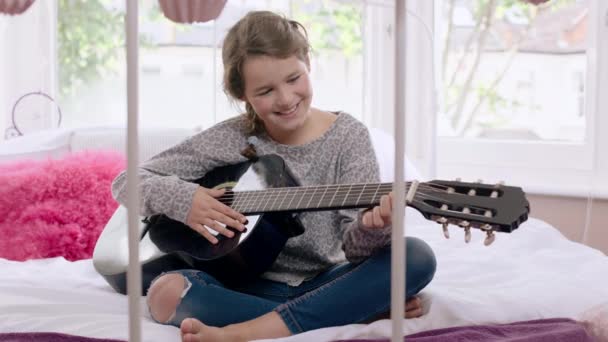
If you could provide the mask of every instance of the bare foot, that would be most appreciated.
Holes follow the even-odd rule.
[[[421,300],[417,297],[413,297],[406,301],[404,318],[415,318],[419,317],[423,315],[422,305]]]
[[[422,304],[421,300],[415,296],[406,301],[405,307],[404,318],[415,318],[419,317],[423,315]],[[390,311],[389,311],[362,323],[371,323],[377,320],[384,319],[390,319]]]
[[[229,329],[213,327],[208,326],[196,319],[190,318],[183,320],[180,327],[182,342],[204,342],[225,341],[229,342],[231,341],[238,342],[242,341],[236,335],[231,333]]]

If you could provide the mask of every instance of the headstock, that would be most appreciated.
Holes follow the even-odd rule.
[[[434,180],[429,182],[420,183],[413,199],[409,204],[423,214],[426,218],[442,224],[445,237],[449,238],[447,227],[449,223],[462,227],[465,231],[465,241],[469,243],[471,227],[487,232],[486,246],[494,241],[494,232],[505,232],[510,233],[522,223],[527,220],[530,209],[529,203],[521,187],[506,186],[500,183],[494,185],[478,183],[468,183],[457,180],[453,181]]]

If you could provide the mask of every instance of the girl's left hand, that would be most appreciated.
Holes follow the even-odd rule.
[[[362,223],[365,228],[374,228],[379,229],[384,228],[390,225],[391,221],[393,205],[393,193],[391,192],[387,195],[383,195],[380,200],[380,205],[376,206],[371,209],[365,211],[362,216]]]

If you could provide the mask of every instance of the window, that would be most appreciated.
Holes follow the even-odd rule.
[[[250,10],[263,9],[276,11],[301,21],[307,28],[313,50],[312,77],[315,87],[315,105],[330,110],[344,110],[359,118],[363,118],[363,73],[362,6],[360,2],[326,1],[298,1],[234,0],[228,1],[220,17],[214,21],[200,24],[184,25],[173,23],[164,17],[156,0],[140,1],[139,12],[140,48],[139,52],[140,74],[140,121],[143,126],[206,128],[219,121],[235,115],[241,110],[227,98],[222,89],[221,43],[228,28]],[[7,108],[11,107],[19,96],[32,91],[41,91],[49,95],[61,107],[61,127],[104,126],[124,126],[126,122],[126,77],[124,15],[124,0],[93,0],[81,1],[59,0],[35,2],[25,14],[15,17],[0,16],[0,25],[6,25],[6,40],[2,39],[2,50],[15,52],[0,60],[1,66],[12,70],[8,78],[0,82],[0,104],[5,121],[0,127],[4,131],[14,132]],[[56,111],[19,108],[36,115],[20,115],[20,131],[26,133],[57,126]]]
[[[608,99],[601,96],[608,88],[608,28],[605,19],[608,2],[600,0],[552,0],[538,8],[513,0],[454,0],[408,1],[406,95],[394,94],[394,0],[340,1],[230,0],[219,19],[205,24],[177,25],[162,17],[155,0],[143,0],[140,7],[140,111],[142,125],[204,128],[239,112],[222,91],[220,47],[226,29],[250,9],[271,9],[296,18],[306,25],[313,47],[312,76],[315,87],[315,105],[327,109],[348,111],[369,125],[393,133],[394,98],[405,101],[407,109],[407,154],[426,176],[449,179],[458,177],[521,184],[529,192],[585,195],[591,191],[608,196],[608,135],[602,133],[608,125]],[[118,0],[92,0],[81,2],[63,0],[35,2],[28,12],[18,17],[0,17],[4,35],[0,47],[13,53],[0,55],[3,77],[0,81],[0,130],[11,133],[10,113],[14,103],[23,94],[40,91],[50,95],[61,106],[63,128],[87,125],[124,125],[126,118],[126,91],[122,13],[124,4]],[[57,126],[56,107],[51,103],[32,104],[34,115],[23,116],[32,122],[20,125],[32,130]]]
[[[608,137],[604,132],[608,124],[608,100],[598,95],[608,91],[608,28],[604,17],[608,10],[608,3],[601,0],[552,0],[545,4],[543,16],[535,18],[549,21],[540,27],[531,27],[531,20],[527,15],[540,14],[520,0],[437,0],[430,2],[408,1],[406,49],[407,54],[406,95],[402,96],[407,108],[407,154],[428,178],[482,180],[487,183],[502,181],[523,186],[529,193],[608,197]],[[375,62],[366,69],[366,77],[375,77],[370,97],[376,111],[381,113],[373,122],[389,131],[393,131],[393,43],[394,2],[377,0],[368,12],[366,30],[373,26],[377,32],[371,36],[367,59]],[[491,23],[486,32],[484,48],[476,48],[485,25],[476,25],[490,2],[495,5]],[[531,41],[520,34],[527,31],[527,37],[537,37]],[[546,53],[548,47],[562,52]],[[477,72],[467,73],[477,63]],[[450,24],[452,32],[447,40]]]
[[[435,52],[440,79],[437,142],[437,175],[441,178],[465,177],[472,175],[490,182],[502,180],[521,185],[530,192],[585,196],[589,193],[608,195],[608,173],[605,167],[608,143],[600,134],[607,121],[600,114],[607,112],[606,102],[598,97],[606,87],[605,76],[608,58],[606,42],[607,33],[603,14],[607,11],[606,2],[594,0],[572,0],[550,1],[538,7],[518,1],[497,0],[493,1],[436,0],[436,39],[441,42]]]
[[[581,77],[587,68],[589,5],[586,1],[566,0],[536,6],[510,1],[443,1],[441,11],[446,14],[438,22],[447,23],[443,35],[444,48],[441,52],[441,91],[439,136],[468,138],[581,142],[585,140],[586,121],[579,119],[579,97],[582,90],[581,79],[571,77],[578,72]]]

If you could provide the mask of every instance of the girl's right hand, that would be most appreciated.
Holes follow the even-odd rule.
[[[222,203],[217,199],[225,193],[225,189],[208,189],[203,187],[199,187],[194,194],[190,211],[187,218],[186,223],[188,226],[202,235],[211,243],[216,244],[218,240],[208,229],[212,230],[227,237],[234,237],[234,232],[224,226],[232,227],[242,232],[245,229],[246,217],[228,206]]]

